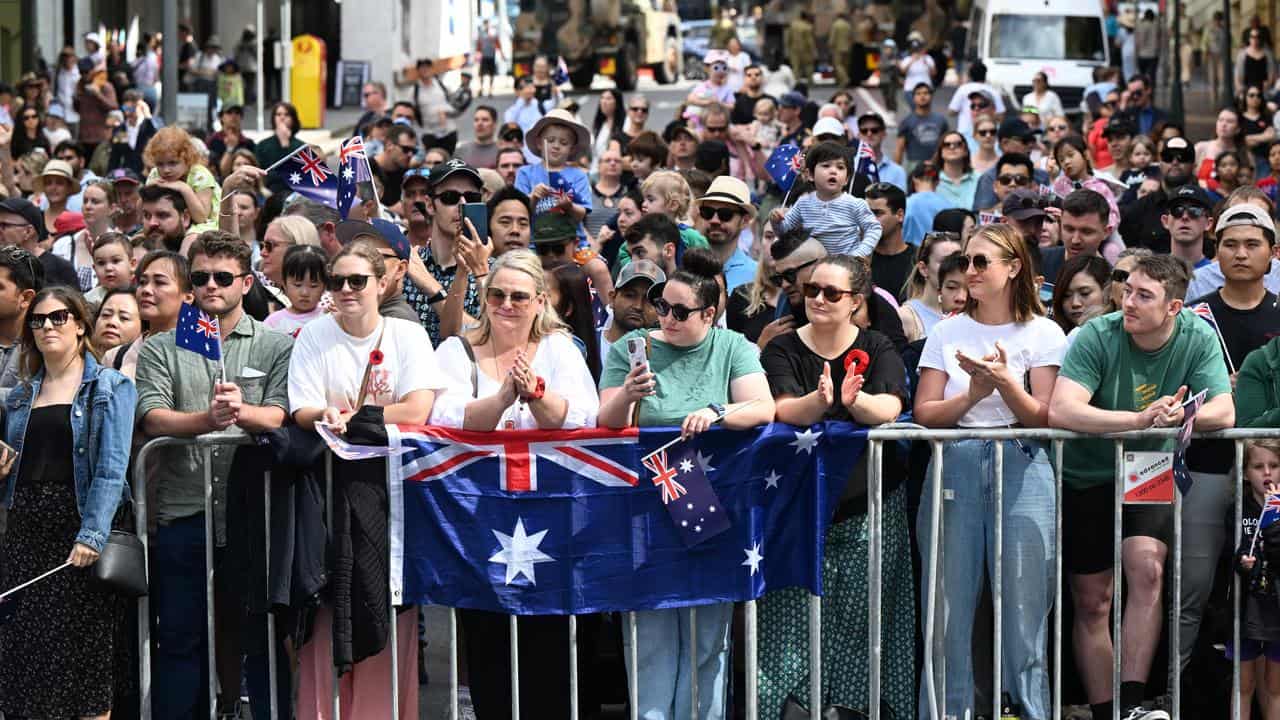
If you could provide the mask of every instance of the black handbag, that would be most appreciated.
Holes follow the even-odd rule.
[[[93,576],[97,581],[119,595],[131,598],[137,598],[148,594],[148,586],[143,545],[137,535],[131,532],[112,529],[97,561],[92,565]]]
[[[866,720],[870,716],[866,711],[853,709],[845,706],[835,705],[826,705],[820,711],[819,717],[823,720]],[[809,720],[811,716],[808,708],[797,699],[795,695],[791,694],[786,699],[781,714],[781,720]],[[881,705],[881,720],[894,720],[895,716],[888,704],[882,700]]]

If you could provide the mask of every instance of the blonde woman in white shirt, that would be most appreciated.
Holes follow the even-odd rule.
[[[436,355],[447,387],[436,402],[430,421],[434,425],[480,431],[576,429],[595,426],[599,400],[586,360],[548,299],[545,277],[538,256],[525,248],[502,253],[491,267],[485,288],[483,308],[477,328],[441,342]],[[522,617],[519,626],[521,703],[544,717],[569,716],[568,627],[565,617]],[[466,661],[477,718],[505,716],[510,712],[510,692],[508,616],[477,610],[460,610],[459,615],[468,640]],[[599,616],[578,615],[579,643],[591,643],[600,626]]]

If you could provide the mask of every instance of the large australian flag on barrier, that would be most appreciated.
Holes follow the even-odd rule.
[[[825,532],[844,487],[865,446],[865,433],[846,423],[827,423],[805,429],[777,423],[752,431],[712,430],[692,439],[692,454],[659,469],[640,459],[677,436],[677,429],[473,432],[422,426],[389,426],[390,446],[403,452],[388,459],[392,512],[391,583],[394,602],[434,604],[520,614],[575,614],[634,609],[659,609],[757,598],[766,591],[797,585],[821,594]],[[692,546],[663,500],[672,473],[706,473],[721,507],[683,508],[690,521],[719,512],[731,526]],[[694,495],[669,498],[669,502],[694,502]]]

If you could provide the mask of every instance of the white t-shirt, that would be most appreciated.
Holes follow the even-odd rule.
[[[365,405],[386,406],[400,401],[411,392],[424,389],[438,390],[446,385],[439,371],[429,337],[422,326],[402,319],[384,317],[378,327],[365,338],[356,338],[342,330],[334,316],[328,315],[305,325],[295,341],[291,357],[288,388],[291,413],[303,408],[335,407],[339,410],[354,410],[366,366],[381,334],[382,362],[372,367]]]
[[[948,111],[956,113],[956,130],[967,137],[971,136],[973,132],[973,121],[970,109],[969,95],[974,92],[981,91],[988,93],[994,100],[994,115],[998,117],[1002,116],[1006,110],[1002,93],[990,84],[970,81],[963,84],[956,89],[948,106]],[[909,92],[914,84],[903,86]]]
[[[599,396],[583,354],[567,333],[557,332],[542,338],[535,350],[531,368],[536,375],[544,378],[546,389],[564,398],[568,404],[568,410],[561,429],[572,429],[595,426],[599,407]],[[476,374],[477,396],[472,395],[472,363],[460,338],[451,336],[439,345],[436,359],[447,389],[438,396],[432,409],[431,424],[459,428],[463,426],[466,405],[478,397],[487,397],[498,393],[502,382],[491,377],[485,369],[479,367]],[[537,429],[537,421],[526,404],[518,400],[505,410],[498,424],[498,429]]]
[[[913,55],[909,55],[901,61],[899,66],[905,76],[902,86],[906,93],[911,94],[914,88],[921,83],[928,84],[932,89],[933,85],[932,75],[935,67],[934,59],[928,55],[923,55],[917,58]]]
[[[957,349],[974,358],[979,358],[995,352],[995,343],[998,339],[1007,352],[1009,369],[1015,377],[1023,377],[1034,367],[1060,367],[1067,347],[1064,334],[1059,326],[1047,318],[1037,317],[1023,324],[987,325],[979,323],[966,314],[959,314],[939,321],[929,334],[922,352],[919,367],[943,371],[948,376],[943,399],[969,392],[969,376],[960,368],[955,356]],[[994,392],[968,410],[958,423],[959,427],[998,427],[1018,423],[1017,419],[998,392]]]

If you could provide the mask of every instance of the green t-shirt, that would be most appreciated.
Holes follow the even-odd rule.
[[[1090,405],[1107,410],[1141,411],[1158,398],[1176,393],[1180,386],[1187,385],[1187,398],[1207,388],[1206,400],[1232,391],[1217,336],[1207,323],[1188,310],[1183,310],[1175,319],[1176,327],[1169,341],[1157,351],[1147,352],[1136,347],[1123,327],[1123,314],[1117,311],[1090,321],[1081,330],[1065,356],[1059,374],[1077,383],[1092,393]],[[1068,487],[1080,489],[1112,483],[1115,479],[1114,444],[1111,440],[1080,440],[1066,442],[1063,468],[1064,482]],[[1126,441],[1125,449],[1139,451],[1172,450],[1173,440]]]
[[[640,402],[639,426],[680,425],[688,414],[706,407],[710,403],[729,403],[729,385],[732,380],[755,373],[764,374],[756,348],[738,332],[712,327],[701,343],[691,347],[681,348],[650,337],[649,361],[651,370],[657,375],[656,393]],[[643,329],[630,332],[611,345],[599,383],[601,390],[621,386],[630,370],[627,342],[628,338],[645,336],[649,331]]]

